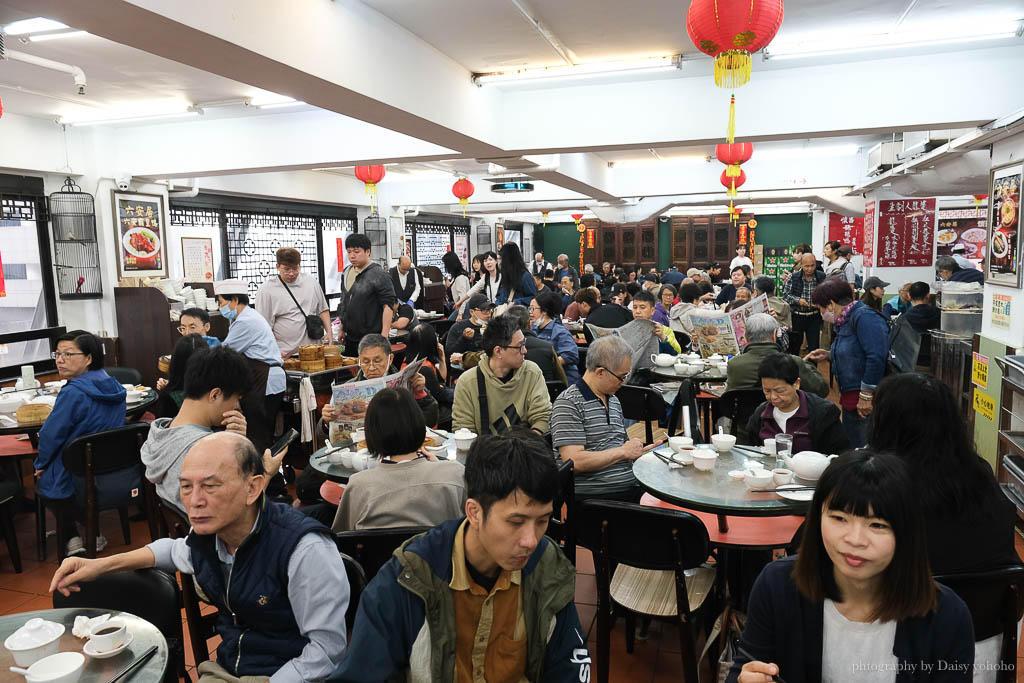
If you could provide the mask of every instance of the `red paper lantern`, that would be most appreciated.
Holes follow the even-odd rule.
[[[724,143],[716,145],[716,156],[719,161],[727,165],[726,174],[729,177],[738,177],[742,172],[740,165],[750,160],[753,153],[753,148],[752,143]]]
[[[356,166],[354,170],[356,177],[366,185],[366,194],[374,194],[376,191],[376,185],[382,180],[386,172],[384,165],[372,165],[370,166]]]
[[[579,213],[576,214],[571,214],[571,216],[574,220],[575,223],[579,224],[585,214]]]
[[[686,26],[690,38],[700,51],[715,58],[715,84],[721,87],[738,87],[749,81],[751,70],[751,54],[765,47],[773,39],[782,23],[784,12],[784,0],[692,0],[687,16]]]
[[[728,169],[723,171],[720,177],[721,184],[727,188],[727,195],[731,197],[737,196],[737,188],[743,185],[746,181],[746,174],[741,169],[738,176],[734,177],[728,176]]]
[[[459,199],[459,203],[463,208],[463,214],[465,217],[465,206],[468,205],[468,200],[473,194],[475,189],[473,184],[466,178],[461,178],[453,184],[452,189],[453,195]]]
[[[3,113],[3,106],[2,99],[0,99],[0,117],[2,117]]]

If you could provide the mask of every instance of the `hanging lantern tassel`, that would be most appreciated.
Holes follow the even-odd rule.
[[[976,216],[981,216],[981,207],[984,202],[989,196],[986,194],[975,194],[973,196],[976,207]]]
[[[734,143],[736,122],[735,121],[735,95],[732,93],[730,100],[729,116],[728,120],[727,135],[727,142],[731,144]]]
[[[725,88],[736,88],[745,84],[750,80],[752,68],[752,62],[750,53],[744,49],[727,50],[720,53],[715,60],[714,78],[717,86]]]
[[[542,214],[543,224],[542,222],[542,227],[546,227],[548,217],[549,213],[548,211],[543,211]]]

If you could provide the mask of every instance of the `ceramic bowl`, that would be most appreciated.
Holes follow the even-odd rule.
[[[4,642],[4,646],[12,655],[17,665],[21,667],[28,667],[44,658],[57,653],[59,649],[59,640],[65,630],[64,626],[55,622],[47,621],[40,618],[34,618],[28,620],[24,625],[8,637]]]
[[[369,456],[363,453],[357,453],[352,456],[352,469],[356,471],[362,471],[367,469]]]
[[[439,446],[426,446],[425,449],[426,451],[439,460],[448,459],[448,448],[444,445]]]
[[[78,652],[61,652],[41,659],[28,667],[28,674],[26,678],[26,683],[76,683],[82,675],[86,656]]]
[[[669,445],[675,453],[679,453],[683,448],[685,446],[692,446],[693,442],[691,438],[683,436],[674,436],[668,438]]]
[[[747,470],[744,475],[744,479],[748,487],[752,489],[757,488],[764,488],[771,484],[773,480],[773,475],[771,471],[764,469],[756,469],[754,470]]]
[[[772,473],[774,483],[779,486],[792,483],[794,478],[794,474],[791,470],[784,468],[776,468],[771,471]]]
[[[8,414],[15,413],[19,407],[25,403],[23,398],[14,396],[16,397],[10,397],[0,398],[0,413],[6,413]]]
[[[477,434],[468,430],[460,429],[454,433],[456,444],[458,450],[468,450],[477,436]]]
[[[728,472],[728,476],[733,480],[738,481],[744,481],[746,472],[742,470],[732,470]]]
[[[693,451],[693,462],[695,469],[703,471],[709,471],[714,469],[719,454],[710,450],[701,450]]]
[[[727,434],[714,434],[711,439],[714,446],[719,452],[728,452],[735,446],[737,438],[733,435]]]

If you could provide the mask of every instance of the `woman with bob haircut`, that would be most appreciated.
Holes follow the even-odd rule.
[[[811,502],[798,555],[769,563],[756,580],[749,599],[747,623],[727,682],[760,683],[784,678],[789,683],[816,681],[972,681],[974,658],[973,627],[969,610],[959,597],[933,580],[927,557],[924,522],[915,496],[907,494],[917,488],[904,461],[894,456],[864,449],[839,456],[822,474]]]
[[[872,404],[875,388],[884,375],[889,348],[889,326],[883,316],[860,301],[854,301],[848,282],[838,278],[828,278],[812,290],[811,301],[820,311],[823,321],[833,324],[834,335],[830,350],[818,349],[806,354],[805,360],[815,363],[828,358],[839,385],[843,427],[847,433],[852,448],[859,448],[867,443],[867,418],[872,412]]]
[[[406,388],[386,388],[375,394],[368,407],[364,425],[368,452],[380,465],[352,474],[341,498],[332,528],[335,532],[351,530],[411,526],[435,526],[445,521],[462,516],[466,499],[463,464],[452,460],[439,461],[432,456],[419,453],[427,433],[422,413],[411,393]]]
[[[531,300],[537,293],[536,286],[529,270],[525,263],[518,245],[512,242],[507,242],[500,248],[500,270],[502,274],[502,282],[494,301],[495,305],[514,304],[528,306]]]

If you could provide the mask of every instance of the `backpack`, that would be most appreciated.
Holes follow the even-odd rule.
[[[863,276],[859,273],[855,273],[855,278],[854,285],[855,289],[859,290],[863,290]],[[843,279],[847,279],[845,273],[848,267],[851,267],[852,265],[848,260],[839,272],[833,277],[836,277],[842,274]]]
[[[883,319],[889,329],[887,355],[883,377],[915,371],[917,357],[920,349],[921,336],[903,317],[894,325],[879,312],[869,306],[864,305],[866,309]],[[852,331],[856,334],[853,318],[850,322]]]

